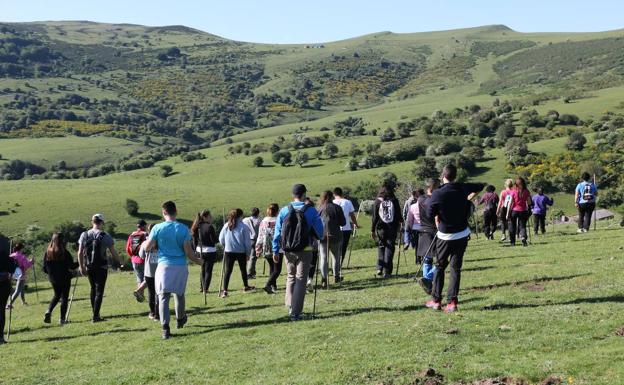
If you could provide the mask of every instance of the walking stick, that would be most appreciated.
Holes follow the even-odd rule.
[[[316,274],[315,280],[314,293],[313,306],[312,319],[314,319],[316,315],[316,308],[317,296],[318,280],[318,276],[320,275],[318,270],[319,266],[318,266],[320,257],[316,259],[315,268],[315,276]]]
[[[262,275],[265,276],[266,274],[265,275],[266,271],[266,257],[262,258],[264,259],[263,266],[263,271]]]
[[[7,342],[10,338],[11,333],[12,317],[12,305],[9,309],[9,316],[8,325],[7,338]]]
[[[77,275],[75,280],[70,298],[66,315],[65,320],[67,322],[69,322],[69,317],[76,289],[79,276],[80,275]]]
[[[200,253],[200,257],[202,261],[202,268],[200,276],[201,278],[200,283],[201,281],[201,288],[204,295],[204,304],[206,307],[207,303],[207,289],[205,288],[204,265],[207,262],[204,260],[203,251],[203,243],[201,230],[201,224],[198,229],[198,234]]]
[[[526,228],[527,226],[525,226],[525,230],[528,234],[528,238],[529,244],[532,244],[531,234],[532,226],[532,214],[531,216],[529,212],[529,217],[527,223],[528,221],[528,229]]]
[[[597,212],[595,207],[594,209],[594,231],[596,231],[597,221]],[[594,172],[593,177],[593,183],[595,187],[596,185],[596,176]]]
[[[35,286],[35,290],[36,298],[37,303],[39,303],[38,289],[37,277],[36,272],[36,263],[33,258],[33,274]]]
[[[217,293],[218,297],[220,297],[223,289],[224,272],[225,266],[225,251],[223,254],[222,262],[222,266],[221,273],[219,290]],[[223,207],[222,212],[222,216],[224,224],[225,226],[225,210]]]
[[[352,249],[353,247],[353,243],[352,241],[349,245],[349,251],[347,264],[347,268],[349,268]],[[360,204],[356,216],[356,222],[358,222],[362,206],[360,202]],[[353,233],[352,237],[355,238],[357,234],[357,228],[353,228],[352,233]],[[344,263],[344,256],[342,256],[341,262]],[[342,268],[342,263],[341,266]]]

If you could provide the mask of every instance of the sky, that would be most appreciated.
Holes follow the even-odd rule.
[[[101,22],[128,23],[153,26],[172,25],[185,25],[234,40],[269,43],[308,43],[333,41],[381,31],[390,31],[400,33],[442,30],[496,24],[503,24],[520,32],[583,32],[611,30],[624,28],[624,0],[464,0],[385,0],[381,1],[359,0],[314,0],[310,1],[282,0],[114,0],[0,0],[0,21],[11,22],[54,20],[85,20]]]

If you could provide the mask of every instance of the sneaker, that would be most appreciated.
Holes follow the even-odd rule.
[[[272,287],[267,285],[263,289],[266,293],[272,295],[272,294],[276,294],[273,289]]]
[[[528,246],[528,243],[526,239],[522,239],[522,244],[524,247]]]
[[[583,233],[587,233],[589,230],[587,229],[583,229]]]
[[[256,279],[256,274],[248,274],[248,279]]]
[[[139,291],[140,290],[135,290],[133,293],[134,296],[137,302],[141,303],[144,302],[145,298],[143,292]]]
[[[388,273],[384,274],[383,277],[384,279],[388,279],[392,277],[392,275]]]
[[[376,271],[376,276],[380,277],[383,276],[383,273],[381,269],[380,269]]]
[[[162,330],[162,339],[169,339],[171,336],[169,325],[163,325]]]
[[[177,320],[177,326],[176,324],[177,329],[182,329],[187,322],[188,320],[188,318],[186,314],[183,318]]]
[[[222,290],[219,295],[220,298],[224,298],[228,297],[228,291],[226,290]]]
[[[61,319],[60,318],[59,323],[61,326],[68,324],[70,322],[66,319]]]
[[[11,304],[7,304],[5,308],[6,309],[8,310],[13,309],[13,305]]]
[[[303,321],[303,316],[299,314],[297,315],[291,314],[289,318],[291,322]]]
[[[154,314],[150,312],[148,316],[148,319],[153,320],[155,319],[155,315]]]
[[[50,313],[46,313],[44,314],[44,318],[43,322],[47,324],[50,324],[51,322],[51,315]]]
[[[322,279],[321,284],[321,289],[328,289],[328,284],[327,279]]]
[[[95,323],[102,322],[105,320],[101,317],[99,316],[95,316],[92,318],[92,322]]]
[[[575,232],[579,233],[583,233],[584,231],[585,230],[580,228]]]
[[[247,293],[250,292],[257,290],[255,286],[246,286],[243,290],[243,292]]]
[[[441,303],[437,301],[434,300],[430,300],[426,302],[425,306],[428,308],[435,310],[440,310],[441,308]]]
[[[506,235],[502,235],[501,239],[499,240],[502,242],[506,241],[507,238]]]
[[[457,305],[457,300],[451,300],[447,305],[445,311],[446,313],[450,313],[455,312],[458,310]]]
[[[425,292],[427,295],[431,295],[432,287],[432,281],[424,278],[420,278],[418,281],[418,282],[421,287]]]
[[[306,286],[306,289],[308,293],[313,293],[314,289],[314,287],[312,283],[308,283]]]
[[[275,294],[276,293],[277,293],[278,290],[277,285],[272,285],[271,287]]]

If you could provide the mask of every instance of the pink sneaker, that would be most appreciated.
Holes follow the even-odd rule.
[[[434,300],[429,300],[425,305],[426,307],[435,310],[440,310],[441,308],[441,303]]]
[[[446,313],[450,313],[455,312],[458,310],[457,305],[457,300],[453,300],[447,304],[445,311]]]

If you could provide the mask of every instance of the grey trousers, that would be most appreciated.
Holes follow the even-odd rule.
[[[287,273],[285,293],[285,304],[290,310],[290,315],[297,316],[301,315],[303,308],[306,291],[306,282],[309,271],[312,258],[312,250],[307,251],[295,252],[286,252],[285,256],[287,263]]]
[[[169,304],[171,293],[162,293],[159,297],[159,310],[160,320],[162,325],[168,325],[170,321],[170,311]],[[174,294],[175,310],[176,318],[179,320],[185,317],[185,295],[180,295]]]
[[[336,238],[329,238],[329,246],[327,240],[319,241],[319,253],[320,261],[321,277],[326,281],[328,277],[328,261],[329,253],[331,253],[333,260],[333,273],[334,277],[340,277],[341,271],[342,247],[342,237]]]
[[[16,282],[16,286],[14,291],[12,295],[11,294],[10,302],[8,303],[12,304],[16,300],[18,296],[21,298],[22,303],[25,303],[25,291],[26,281],[24,280],[19,280]]]
[[[257,241],[256,239],[252,239],[252,248],[250,257],[248,261],[247,262],[247,275],[256,275],[256,268],[257,258],[255,246]]]

